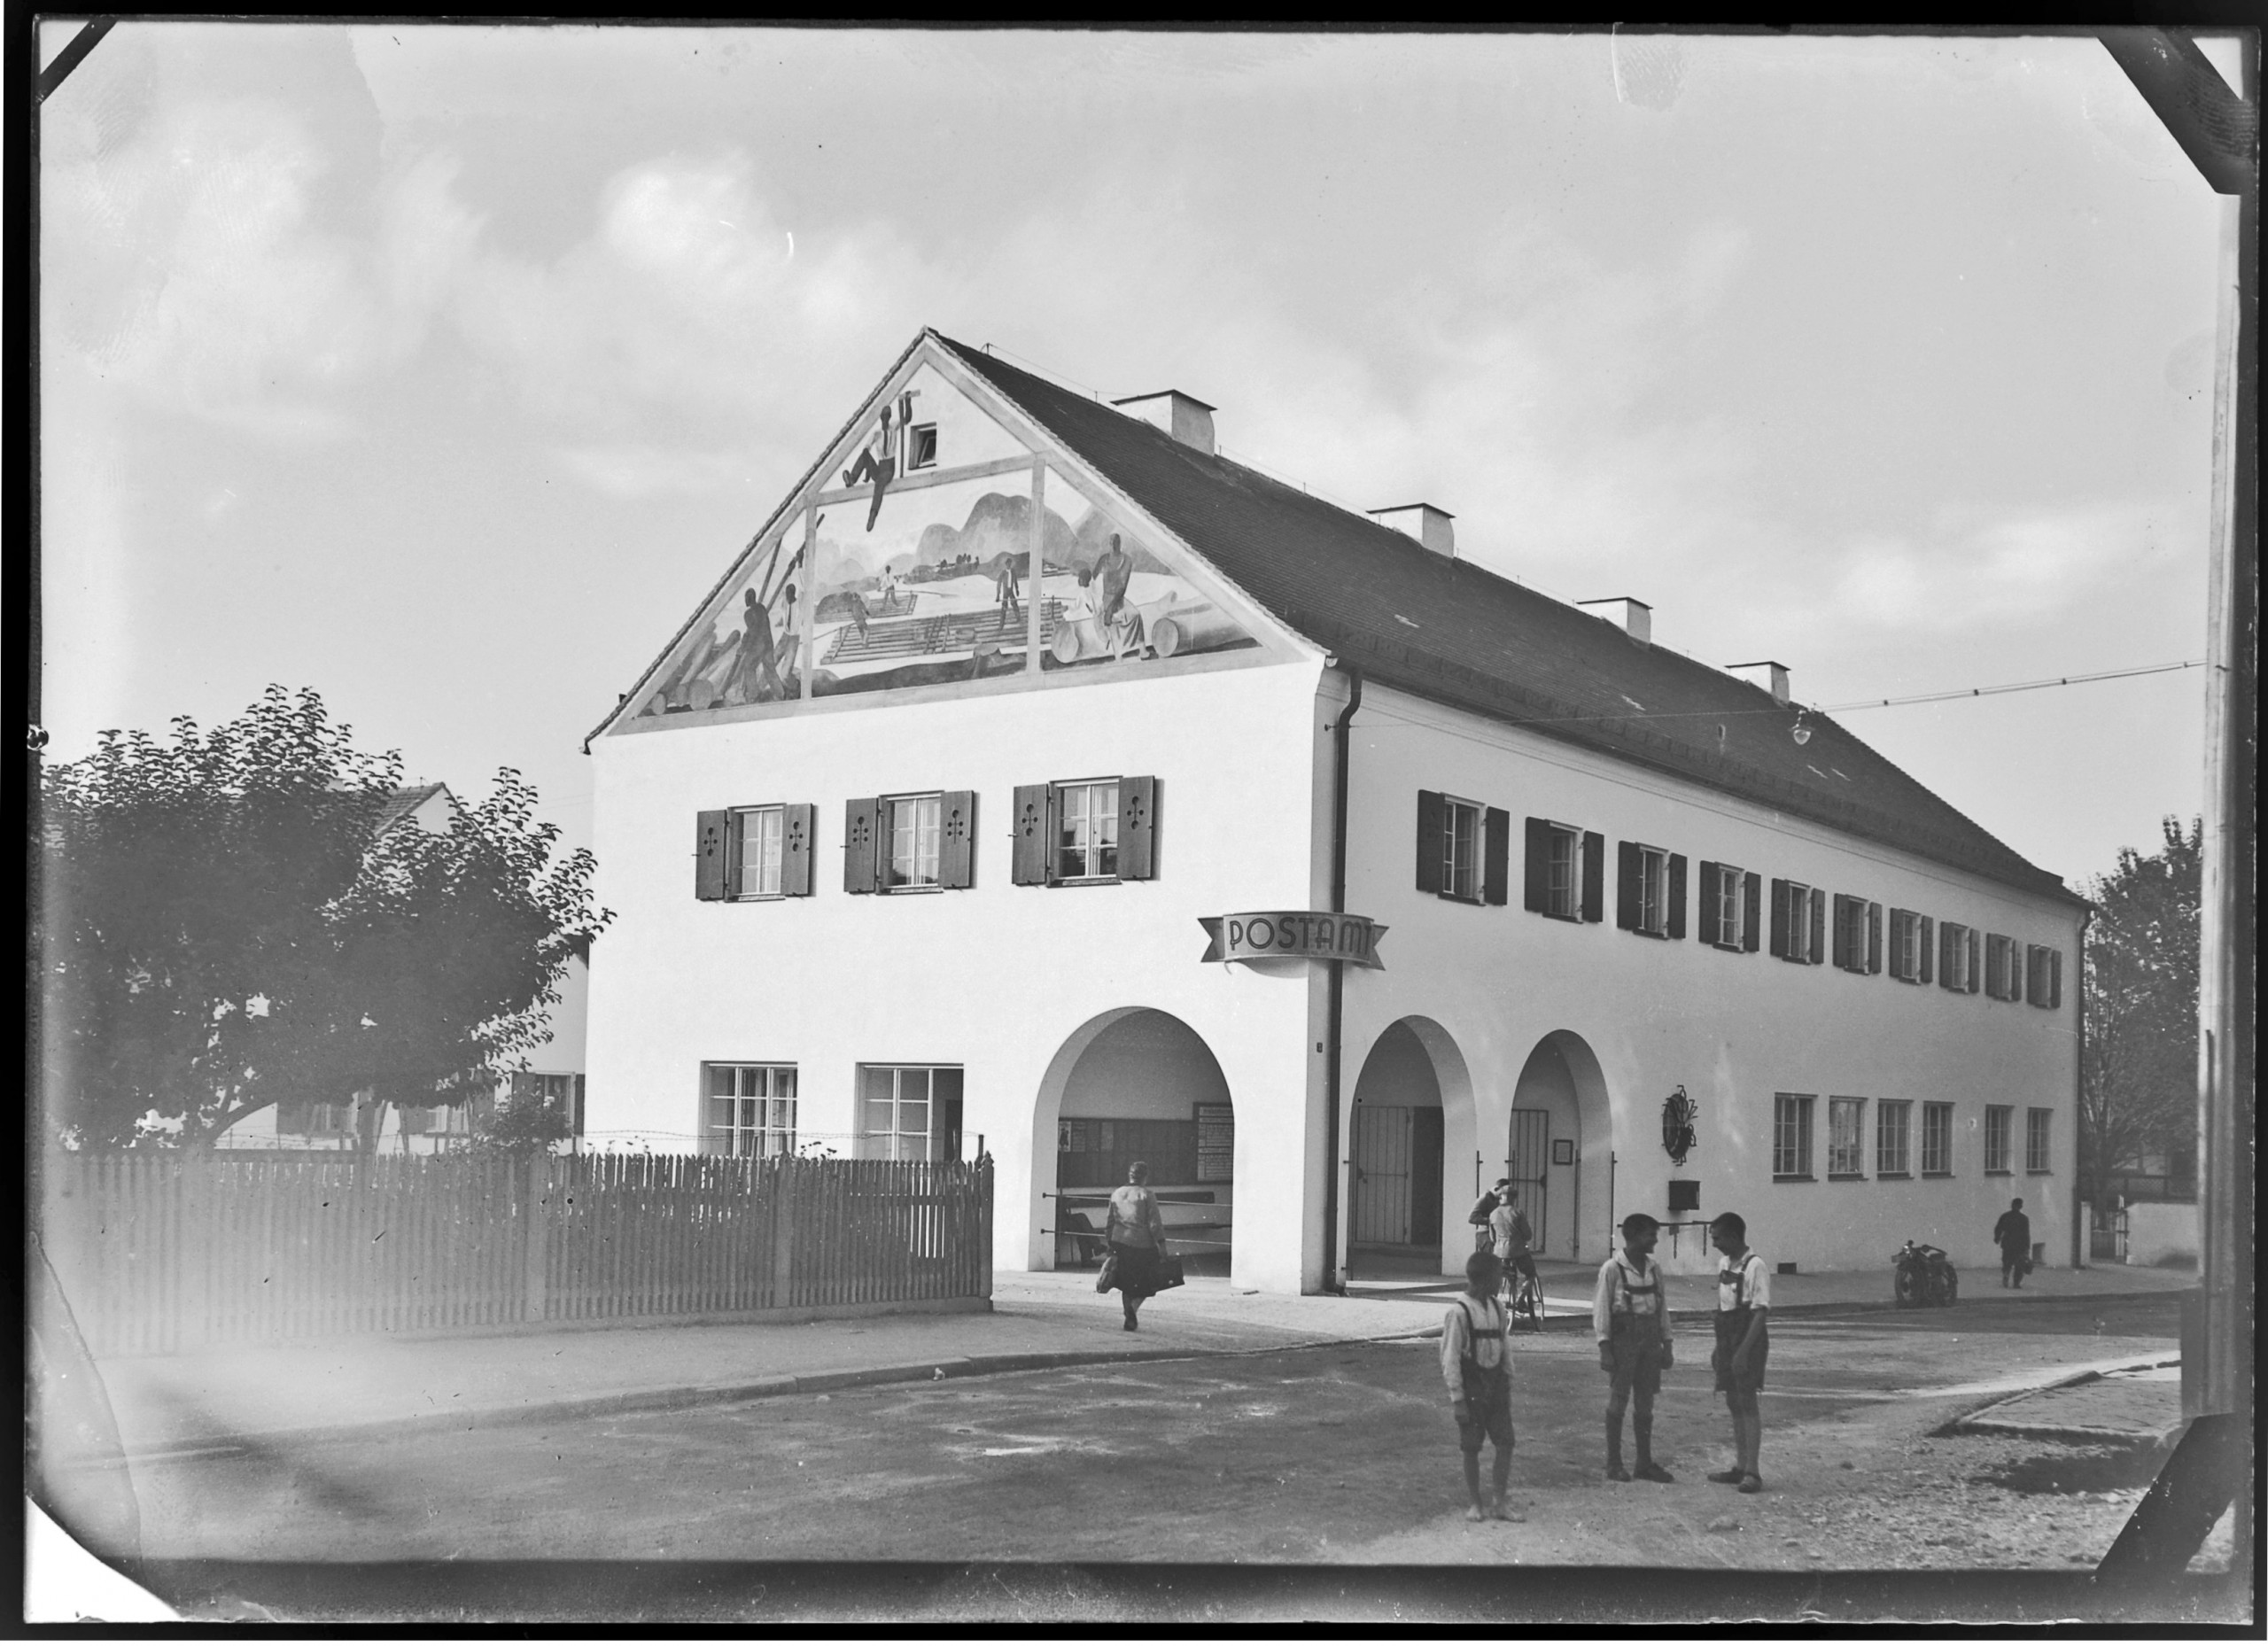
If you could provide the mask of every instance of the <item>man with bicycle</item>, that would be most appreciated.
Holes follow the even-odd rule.
[[[1521,1280],[1540,1285],[1531,1251],[1534,1235],[1530,1222],[1518,1206],[1517,1195],[1506,1182],[1499,1184],[1500,1201],[1489,1217],[1493,1250],[1504,1272],[1510,1296],[1518,1299]]]

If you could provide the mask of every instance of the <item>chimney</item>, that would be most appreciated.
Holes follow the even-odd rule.
[[[1779,662],[1768,660],[1726,666],[1726,672],[1770,692],[1775,703],[1783,705],[1790,702],[1789,669]]]
[[[1628,596],[1578,602],[1580,607],[1619,627],[1633,640],[1643,645],[1651,644],[1651,606]]]
[[[1128,415],[1156,426],[1178,442],[1209,455],[1216,453],[1212,414],[1216,408],[1178,391],[1169,390],[1119,400],[1111,403]]]
[[[1428,503],[1422,502],[1369,511],[1371,519],[1418,540],[1425,547],[1448,557],[1455,557],[1453,516]]]

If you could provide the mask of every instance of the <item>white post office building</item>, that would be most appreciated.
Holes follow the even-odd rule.
[[[1449,516],[1425,503],[1355,515],[1219,455],[1210,406],[1175,392],[1104,404],[925,330],[592,739],[600,898],[618,915],[593,963],[586,1122],[593,1145],[933,1158],[988,1150],[997,1161],[997,1264],[1047,1269],[1081,1248],[1059,1232],[1140,1158],[1194,1238],[1222,1242],[1239,1285],[1310,1292],[1375,1259],[1461,1270],[1476,1187],[1511,1176],[1551,1257],[1597,1262],[1632,1209],[1679,1226],[1662,1254],[1685,1270],[1707,1265],[1700,1223],[1737,1209],[1767,1258],[1806,1269],[1883,1268],[1909,1236],[1987,1265],[1993,1218],[2017,1194],[2059,1262],[2072,1217],[2081,899],[1830,721],[1789,701],[1786,670],[1769,661],[1722,671],[1649,644],[1647,607],[1627,598],[1564,605],[1456,556]]]

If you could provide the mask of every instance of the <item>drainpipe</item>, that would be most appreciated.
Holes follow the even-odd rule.
[[[2081,914],[2074,958],[2074,1034],[2078,1051],[2074,1076],[2073,1140],[2075,1165],[2071,1208],[2072,1237],[2071,1266],[2076,1269],[2092,1266],[2091,1232],[2081,1199],[2086,1184],[2077,1169],[2079,1151],[2085,1146],[2086,1030],[2085,981],[2086,974],[2085,946],[2094,909],[2090,903]]]
[[[1343,1295],[1344,1287],[1338,1272],[1340,1094],[1341,1091],[1344,961],[1332,959],[1327,981],[1325,1161],[1326,1165],[1323,1220],[1324,1246],[1321,1287],[1325,1293]],[[1350,737],[1349,723],[1363,702],[1363,679],[1357,669],[1346,668],[1350,696],[1333,726],[1334,783],[1332,824],[1332,860],[1330,912],[1337,915],[1346,912]]]

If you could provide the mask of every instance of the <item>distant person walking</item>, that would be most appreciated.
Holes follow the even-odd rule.
[[[1651,1451],[1654,1401],[1659,1388],[1662,1371],[1674,1364],[1661,1269],[1651,1255],[1658,1238],[1658,1222],[1641,1211],[1622,1220],[1623,1252],[1611,1255],[1600,1268],[1594,1303],[1594,1324],[1602,1370],[1610,1377],[1610,1394],[1605,1414],[1607,1479],[1629,1481],[1635,1472],[1624,1467],[1621,1445],[1624,1412],[1635,1394],[1635,1479],[1673,1484],[1673,1477],[1653,1460]]]
[[[1139,1303],[1161,1289],[1160,1264],[1167,1251],[1164,1224],[1157,1196],[1148,1186],[1149,1169],[1146,1161],[1130,1164],[1128,1183],[1114,1191],[1108,1204],[1105,1235],[1115,1266],[1113,1285],[1121,1293],[1124,1331],[1137,1331]]]
[[[1492,1251],[1476,1251],[1466,1259],[1467,1285],[1445,1315],[1440,1363],[1458,1429],[1464,1475],[1471,1502],[1466,1518],[1473,1522],[1503,1516],[1514,1436],[1510,1401],[1510,1317],[1497,1295],[1503,1272]],[[1493,1497],[1483,1500],[1478,1461],[1484,1440],[1494,1443],[1492,1464]]]
[[[1710,1473],[1707,1479],[1751,1494],[1763,1490],[1759,1468],[1761,1427],[1759,1403],[1768,1352],[1769,1274],[1762,1260],[1746,1246],[1744,1220],[1736,1213],[1719,1215],[1710,1224],[1711,1235],[1722,1254],[1718,1273],[1718,1305],[1714,1317],[1715,1347],[1713,1356],[1716,1390],[1724,1394],[1732,1422],[1736,1457],[1731,1469]]]
[[[1502,1188],[1502,1198],[1489,1216],[1493,1252],[1504,1270],[1508,1283],[1516,1274],[1534,1282],[1537,1277],[1531,1249],[1534,1237],[1533,1226],[1518,1205],[1517,1195],[1507,1184]]]
[[[1992,1231],[1992,1238],[2000,1249],[2001,1262],[2001,1286],[2019,1289],[2031,1265],[2031,1229],[2020,1196],[2013,1200],[2009,1210],[2000,1215]]]

